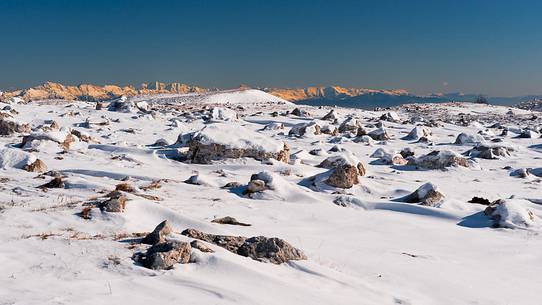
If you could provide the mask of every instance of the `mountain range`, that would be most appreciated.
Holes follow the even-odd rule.
[[[453,101],[475,101],[482,95],[457,93],[418,95],[410,93],[405,90],[381,90],[361,88],[346,88],[338,86],[323,86],[319,87],[293,88],[256,88],[286,100],[302,104],[317,106],[326,105],[334,105],[345,107],[372,109],[378,107],[389,107],[407,103],[435,103]],[[81,84],[74,86],[51,82],[47,82],[41,85],[25,89],[17,90],[0,94],[0,99],[5,99],[13,97],[17,97],[27,101],[33,100],[52,99],[98,101],[127,96],[162,94],[179,94],[212,92],[219,90],[177,83],[167,83],[157,82],[143,83],[138,87],[130,86]],[[514,97],[485,97],[488,103],[499,105],[512,105],[542,98],[542,96],[527,95]],[[242,86],[240,90],[247,88]]]

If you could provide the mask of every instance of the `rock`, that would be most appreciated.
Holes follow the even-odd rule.
[[[191,252],[192,248],[190,244],[186,242],[174,241],[168,241],[166,242],[156,244],[150,247],[144,255],[135,255],[135,260],[142,264],[144,267],[155,270],[164,270],[171,269],[176,263],[185,264],[190,261]]]
[[[284,128],[284,124],[279,122],[273,122],[268,124],[262,129],[265,130],[283,130]]]
[[[374,140],[379,141],[383,141],[390,140],[391,138],[388,134],[386,130],[382,127],[379,128],[374,130],[368,133],[368,137],[369,136]]]
[[[154,230],[143,238],[141,242],[145,244],[154,245],[160,243],[164,243],[166,240],[166,236],[172,232],[173,230],[168,220],[164,220],[164,221],[157,225]]]
[[[444,195],[438,190],[437,186],[432,183],[428,182],[428,183],[424,184],[412,193],[404,197],[397,199],[397,201],[405,202],[410,203],[420,203],[421,205],[432,206],[437,206],[444,200]]]
[[[504,200],[500,199],[495,201],[485,209],[484,213],[493,221],[493,227],[500,227],[514,229],[518,228],[525,229],[533,226],[541,220],[530,210],[525,207],[529,202],[525,200],[515,199],[510,199]]]
[[[387,112],[380,117],[380,120],[394,122],[398,122],[400,121],[400,117],[399,116],[396,112],[390,111],[388,112]]]
[[[41,188],[64,188],[65,185],[63,179],[60,177],[55,177],[50,181],[38,187]]]
[[[44,162],[39,159],[36,159],[34,162],[28,165],[24,166],[24,168],[23,169],[29,172],[38,172],[38,173],[47,171],[47,167]]]
[[[231,123],[216,123],[208,125],[198,132],[193,135],[188,144],[189,148],[187,158],[194,163],[210,163],[214,160],[219,160],[227,158],[236,158],[249,157],[258,160],[267,160],[272,158],[286,163],[289,159],[289,147],[283,142],[274,140],[261,134]]]
[[[450,150],[444,150],[440,151],[436,150],[424,155],[417,158],[409,158],[408,163],[406,164],[426,169],[444,169],[448,167],[469,167],[469,163],[467,159],[461,156],[455,152]]]
[[[306,136],[319,135],[323,132],[321,132],[321,127],[317,124],[314,122],[310,122],[308,123],[304,123],[298,124],[293,126],[289,132],[288,136],[294,136],[299,137]]]
[[[248,238],[240,236],[235,236],[215,235],[206,233],[193,229],[188,229],[180,233],[186,236],[208,242],[219,246],[229,251],[242,256],[249,257],[255,260],[277,264],[281,264],[290,260],[302,260],[307,258],[301,250],[295,248],[285,241],[278,238],[269,238],[262,236]]]
[[[207,245],[203,242],[199,240],[193,240],[190,244],[192,248],[200,250],[201,252],[208,253],[214,253],[215,251],[213,250]]]
[[[361,121],[356,118],[352,117],[349,117],[339,125],[339,132],[342,133],[346,132],[357,133],[358,128],[362,128],[363,127]]]
[[[322,120],[325,120],[333,122],[334,121],[338,119],[338,118],[334,110],[333,109],[331,110],[323,117],[322,116]]]
[[[503,143],[501,144],[479,144],[467,152],[466,154],[471,157],[476,157],[486,159],[497,159],[507,157],[509,157],[514,150],[512,146]]]
[[[108,195],[110,199],[104,200],[106,201],[101,202],[100,207],[101,210],[105,210],[107,212],[123,212],[125,209],[127,198],[121,192],[117,191],[113,191]]]
[[[307,117],[311,115],[306,112],[306,111],[299,108],[294,108],[296,109],[292,110],[291,114],[299,117]]]
[[[167,139],[161,138],[157,140],[152,144],[149,146],[158,147],[162,147],[171,145]]]
[[[405,140],[413,140],[417,141],[423,138],[429,139],[432,135],[432,130],[427,127],[421,126],[417,126],[412,129],[408,135],[403,138]]]
[[[471,203],[480,204],[489,206],[491,203],[488,199],[480,197],[475,196],[470,200],[467,202]]]
[[[210,222],[221,224],[235,225],[244,226],[251,226],[251,224],[239,222],[235,218],[228,216],[224,217],[215,219]]]
[[[401,156],[406,159],[406,158],[411,157],[415,155],[415,152],[409,147],[405,147],[407,148],[402,149],[400,153]]]
[[[307,258],[302,251],[292,246],[284,240],[277,238],[269,238],[262,236],[254,237],[246,239],[237,252],[240,255],[252,258],[252,259],[265,262],[270,262],[274,264],[279,264],[293,260],[305,260]]]
[[[0,135],[11,135],[17,133],[30,133],[31,131],[30,125],[26,123],[19,122],[15,120],[8,118],[1,118],[0,121]]]
[[[537,132],[533,130],[529,129],[525,129],[519,134],[518,138],[539,138],[540,136],[541,135]]]
[[[245,193],[255,193],[265,191],[267,188],[265,182],[261,180],[255,179],[256,180],[251,180],[248,184]]]
[[[327,184],[335,187],[344,188],[350,188],[354,185],[359,184],[359,173],[358,169],[354,166],[348,164],[344,164],[337,167],[333,170],[331,174],[326,181]]]
[[[407,162],[402,155],[394,152],[389,152],[383,149],[383,148],[379,148],[369,157],[374,158],[378,158],[378,160],[381,164],[394,165],[403,165],[407,164]]]
[[[205,233],[194,229],[185,229],[181,234],[192,238],[197,239],[217,245],[231,252],[236,253],[239,248],[245,241],[247,237],[235,236],[217,235]]]
[[[239,115],[233,110],[226,108],[219,107],[215,107],[211,110],[210,115],[210,120],[215,121],[234,121],[239,119]]]
[[[463,145],[464,144],[475,144],[484,143],[485,139],[481,135],[477,134],[472,134],[460,133],[457,137],[454,143],[455,144]]]

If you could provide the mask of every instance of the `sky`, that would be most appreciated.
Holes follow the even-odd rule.
[[[542,93],[542,24],[539,16],[542,11],[542,1],[459,0],[453,1],[375,1],[266,0],[226,1],[195,0],[190,1],[94,0],[0,0],[0,90],[23,88],[50,81],[72,84],[84,83],[134,85],[149,81],[180,82],[206,87],[233,88],[243,84],[256,87],[298,87],[335,85],[381,89],[405,89],[418,94],[444,92],[482,93],[494,96],[509,96]]]

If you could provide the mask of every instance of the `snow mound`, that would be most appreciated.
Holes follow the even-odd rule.
[[[529,202],[525,200],[516,199],[514,200],[506,200],[496,206],[490,215],[491,218],[495,221],[495,225],[499,227],[509,228],[514,229],[519,228],[524,229],[535,226],[539,226],[540,220],[541,219],[525,206],[529,204]]]

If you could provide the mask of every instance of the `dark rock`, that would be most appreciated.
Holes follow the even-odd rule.
[[[239,222],[234,218],[229,216],[225,216],[227,217],[217,218],[211,221],[214,223],[225,224],[232,225],[247,226],[251,226],[251,224]]]
[[[165,220],[158,224],[152,232],[145,236],[141,242],[145,244],[149,244],[152,245],[165,242],[166,240],[166,236],[172,232],[172,228],[170,224],[167,220]]]

